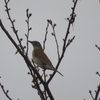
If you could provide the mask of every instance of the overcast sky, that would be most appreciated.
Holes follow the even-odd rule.
[[[64,57],[62,61],[58,70],[65,76],[63,77],[62,77],[57,73],[50,83],[50,88],[55,98],[55,100],[81,100],[85,99],[88,100],[92,100],[88,90],[92,90],[94,95],[98,84],[99,84],[100,76],[96,75],[96,71],[100,72],[100,52],[95,46],[96,43],[99,47],[100,45],[100,5],[99,0],[79,0],[77,4],[77,6],[75,12],[77,16],[74,24],[73,27],[71,26],[69,37],[69,39],[71,38],[75,35],[76,36],[74,40],[71,44],[67,49]],[[13,19],[16,19],[15,25],[19,35],[21,37],[24,39],[23,44],[25,44],[25,35],[24,35],[27,31],[26,22],[25,24],[26,16],[26,9],[29,8],[29,10],[32,14],[32,17],[30,19],[30,26],[32,27],[32,31],[30,31],[30,35],[29,39],[32,40],[37,40],[41,42],[42,45],[44,38],[44,37],[46,30],[47,19],[51,19],[53,22],[57,24],[56,28],[55,29],[57,36],[59,44],[60,52],[61,54],[63,42],[62,39],[64,38],[67,28],[68,23],[69,22],[64,19],[70,16],[71,11],[71,7],[73,6],[72,0],[24,0],[26,1],[18,0],[11,0],[9,4],[11,10],[10,12]],[[31,80],[32,80],[31,76],[26,73],[29,71],[23,59],[19,54],[15,55],[16,50],[15,48],[1,29],[0,30],[0,47],[1,45],[0,54],[0,71],[1,81],[3,85],[4,85],[6,90],[8,89],[9,91],[9,95],[13,100],[17,100],[18,97],[21,100],[40,100],[39,96],[37,95],[37,91],[31,88]],[[55,46],[53,35],[52,37],[50,33],[52,32],[51,27],[49,27],[48,34],[48,39],[46,43],[46,47],[45,51],[47,55],[48,55],[54,66],[55,66],[57,62],[56,45]],[[5,5],[3,0],[0,0],[0,18],[2,19],[3,23],[7,29],[14,38],[16,40],[14,35],[11,29],[11,25],[7,17],[4,6]],[[8,100],[5,96],[1,89],[0,90],[0,100]],[[29,45],[29,57],[31,60],[31,53],[32,49],[33,49],[31,45]],[[45,72],[49,73],[52,71],[47,71]]]

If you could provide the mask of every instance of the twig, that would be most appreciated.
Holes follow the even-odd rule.
[[[43,50],[45,50],[45,45],[47,38],[48,30],[49,24],[47,19],[47,24],[45,36],[43,43]]]
[[[59,49],[59,47],[57,39],[55,32],[55,28],[56,24],[53,24],[51,20],[48,19],[47,22],[46,32],[44,41],[43,42],[43,51],[45,48],[45,43],[47,39],[47,36],[49,24],[50,24],[53,30],[52,36],[53,35],[54,36],[57,48],[58,60],[60,58]]]
[[[95,100],[92,94],[92,91],[90,89],[89,92],[93,100]]]
[[[98,100],[98,98],[100,91],[100,83],[99,86],[98,86],[96,91],[95,92],[95,96],[94,98],[90,89],[89,92],[93,100]]]
[[[73,24],[75,20],[76,15],[75,12],[75,8],[78,0],[73,0],[74,6],[70,9],[72,9],[72,13],[70,14],[70,18],[67,18],[69,22],[68,26],[65,37],[63,40],[64,44],[63,45],[63,50],[62,55],[63,55],[66,49],[66,42],[68,38],[68,34],[71,32],[69,32],[71,24]]]
[[[45,69],[43,70],[44,82],[46,82],[46,78],[47,76],[45,72],[46,70]],[[47,96],[46,89],[44,87],[44,92],[45,100],[47,100]]]
[[[20,49],[16,43],[13,39],[5,28],[3,24],[2,23],[2,22],[0,18],[0,25],[2,29],[9,39],[13,44],[19,52],[24,59],[28,67],[29,66],[30,66],[34,72],[35,74],[36,72],[36,74],[42,83],[44,83],[44,82],[41,77],[37,71],[36,69],[35,71],[35,69],[31,63],[28,57],[24,55],[24,54]]]
[[[68,19],[69,21],[66,33],[64,40],[63,38],[64,44],[63,45],[61,57],[60,57],[58,62],[56,66],[56,68],[57,70],[61,62],[63,57],[64,57],[64,52],[65,54],[66,49],[73,40],[74,40],[75,37],[75,35],[69,43],[68,42],[66,46],[66,41],[67,41],[70,28],[71,24],[73,24],[75,20],[76,15],[75,17],[75,11],[76,5],[78,0],[73,0],[74,6],[72,8],[72,12],[70,16],[70,19]],[[53,72],[53,73],[49,79],[48,79],[47,83],[49,84],[52,79],[54,76],[56,72]]]
[[[68,40],[68,42],[66,46],[65,45],[65,49],[72,43],[75,38],[75,36],[73,36],[73,38]]]
[[[14,26],[15,18],[13,21],[12,19],[9,12],[11,10],[8,6],[8,4],[10,0],[6,1],[8,0],[4,0],[5,4],[6,11],[5,9],[6,13],[7,11],[8,18],[10,21],[12,26],[11,27],[16,36],[20,46],[23,52],[24,52],[24,49],[21,43],[21,39],[19,37],[17,33],[18,33],[18,30],[15,29],[15,24]]]
[[[96,92],[94,100],[97,100],[100,92],[100,83],[99,85]]]
[[[32,14],[28,12],[29,10],[28,8],[26,11],[27,21],[26,19],[27,26],[27,30],[28,28],[27,33],[28,34],[25,34],[27,42],[26,40],[26,55],[28,55],[28,44],[29,32],[29,31],[33,28],[29,27],[29,20],[32,15]]]
[[[10,96],[8,94],[9,90],[6,91],[4,88],[4,87],[0,82],[0,86],[2,90],[6,96],[9,100],[12,100]]]
[[[36,77],[36,76],[33,72],[31,68],[29,66],[30,74],[31,75],[33,79],[32,82],[34,83],[34,87],[32,84],[32,88],[34,88],[38,90],[38,93],[43,100],[45,100],[43,93],[40,87],[40,83],[38,83],[38,77]],[[33,74],[34,74],[34,75],[33,76]]]
[[[99,46],[95,44],[95,48],[96,46],[100,52],[100,47]]]
[[[28,57],[25,55],[24,54],[20,49],[16,43],[13,39],[5,28],[3,24],[2,23],[1,18],[0,21],[0,25],[2,29],[9,39],[19,52],[20,54],[24,59],[28,67],[29,65],[35,74],[36,74],[38,78],[45,88],[47,92],[49,97],[50,97],[51,100],[54,100],[54,98],[49,88],[47,83],[43,81],[43,80],[38,72],[33,66],[30,61]]]
[[[95,73],[100,76],[100,73],[98,72]]]
[[[55,28],[56,24],[54,23],[55,24],[51,24],[53,31],[52,35],[54,36],[57,48],[58,59],[59,61],[60,56],[59,51],[59,47],[57,39],[55,32]]]

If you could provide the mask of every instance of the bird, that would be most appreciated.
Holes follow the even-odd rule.
[[[41,69],[48,70],[46,69],[51,70],[57,72],[62,76],[63,76],[60,72],[55,69],[47,55],[45,54],[44,50],[43,50],[41,45],[40,42],[36,41],[27,41],[32,44],[33,48],[34,48],[32,52],[32,57],[34,62],[37,66],[43,68]]]

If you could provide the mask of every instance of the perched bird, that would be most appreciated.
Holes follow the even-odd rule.
[[[61,75],[63,76],[61,73],[54,68],[51,62],[47,56],[44,52],[41,45],[38,41],[27,41],[30,42],[33,46],[34,48],[32,54],[33,60],[35,64],[39,67],[43,68],[45,71],[47,69],[52,70],[57,72]]]

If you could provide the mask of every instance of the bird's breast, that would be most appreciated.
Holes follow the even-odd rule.
[[[42,66],[43,65],[40,59],[39,55],[36,55],[38,54],[33,51],[32,53],[32,57],[35,64],[36,62],[37,66]]]
[[[38,64],[36,65],[46,69],[50,69],[53,70],[54,68],[51,62],[44,52],[40,49],[39,48],[35,48],[32,53],[33,60],[35,64]]]

